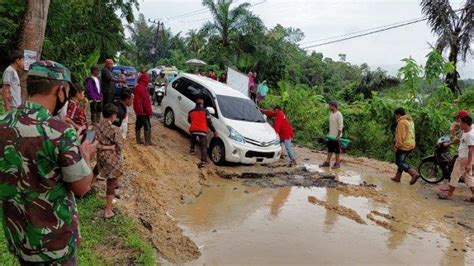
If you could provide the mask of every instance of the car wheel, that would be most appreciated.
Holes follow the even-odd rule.
[[[173,110],[169,108],[167,108],[165,112],[164,119],[164,123],[167,128],[173,128],[175,125],[175,118]]]
[[[223,143],[219,140],[216,140],[212,142],[210,148],[210,157],[213,163],[217,165],[223,165],[225,162],[225,148]]]

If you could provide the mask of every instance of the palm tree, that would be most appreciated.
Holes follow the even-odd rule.
[[[195,53],[199,53],[199,52],[204,45],[205,43],[204,37],[201,32],[195,29],[192,29],[188,31],[186,41],[188,48]]]
[[[250,4],[246,3],[241,4],[231,10],[231,6],[235,0],[203,0],[202,5],[208,8],[212,14],[214,21],[205,23],[202,30],[210,35],[218,35],[223,46],[227,48],[230,44],[233,33],[244,33],[248,28],[263,27],[262,21],[249,10]]]
[[[464,63],[467,57],[471,52],[471,45],[474,35],[474,0],[466,0],[463,8],[459,10],[454,10],[448,0],[422,0],[421,3],[423,13],[427,16],[428,22],[434,32],[438,37],[436,48],[441,52],[445,51],[449,46],[449,60],[455,67],[454,72],[446,75],[446,82],[453,93],[460,94],[458,83],[459,74],[456,66],[459,57]]]

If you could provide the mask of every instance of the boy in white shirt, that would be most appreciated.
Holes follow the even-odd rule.
[[[22,98],[26,98],[26,95],[22,95],[19,77],[17,71],[24,68],[24,58],[23,53],[17,51],[13,51],[10,57],[10,64],[5,70],[3,74],[3,82],[2,91],[5,108],[6,111],[10,111],[12,108],[16,108],[22,104]]]
[[[464,176],[464,181],[466,186],[470,188],[472,194],[471,198],[466,201],[474,202],[474,179],[472,171],[472,167],[474,162],[474,129],[472,129],[472,119],[469,115],[461,118],[460,126],[463,133],[461,138],[458,150],[458,157],[453,168],[451,175],[451,179],[449,185],[449,189],[448,193],[439,193],[438,195],[440,199],[450,199],[458,185],[460,178]]]

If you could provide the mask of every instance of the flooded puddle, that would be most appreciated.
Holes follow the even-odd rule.
[[[204,189],[202,194],[195,203],[184,206],[176,215],[182,229],[198,245],[202,255],[198,260],[188,263],[192,265],[251,264],[360,264],[459,265],[474,264],[474,253],[472,249],[472,236],[461,228],[447,223],[444,214],[451,211],[447,205],[433,206],[433,201],[418,196],[416,189],[402,186],[371,177],[363,177],[356,172],[338,172],[336,179],[346,184],[374,183],[382,194],[390,191],[385,202],[375,197],[364,197],[364,193],[355,193],[335,188],[300,187],[263,188],[256,186],[244,186],[241,182],[221,179]],[[349,209],[358,214],[364,223],[360,223],[341,214],[327,206],[336,206],[345,210]],[[317,199],[318,205],[311,201],[313,197]]]

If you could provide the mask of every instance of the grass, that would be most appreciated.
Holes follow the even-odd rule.
[[[82,238],[79,253],[79,261],[81,265],[112,265],[116,264],[121,265],[129,264],[148,265],[156,265],[155,259],[154,250],[149,242],[140,237],[136,224],[132,219],[119,212],[113,219],[105,220],[97,214],[105,205],[104,199],[100,198],[96,195],[92,194],[78,201],[81,234]],[[0,265],[18,265],[15,258],[7,252],[5,237],[1,228],[0,231]],[[107,259],[100,256],[99,252],[104,252],[110,255]]]

